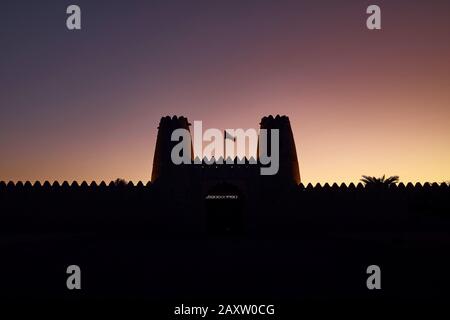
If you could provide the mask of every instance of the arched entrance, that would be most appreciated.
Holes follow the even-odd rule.
[[[243,233],[243,214],[244,200],[242,192],[235,186],[231,184],[223,182],[216,185],[209,190],[205,197],[205,202],[207,218],[207,227],[209,233],[217,235],[235,235]]]

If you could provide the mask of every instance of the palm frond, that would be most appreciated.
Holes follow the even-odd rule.
[[[361,181],[366,185],[372,185],[387,186],[398,183],[399,179],[399,176],[391,176],[387,178],[386,179],[386,175],[383,175],[383,176],[379,178],[372,176],[361,175],[363,177],[359,180]]]
[[[398,183],[399,179],[399,176],[392,176],[390,177],[385,180],[385,184],[390,185]]]

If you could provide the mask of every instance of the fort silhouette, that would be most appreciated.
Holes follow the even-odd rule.
[[[218,180],[237,181],[240,183],[251,184],[259,178],[259,166],[261,166],[259,159],[259,152],[257,152],[257,166],[251,166],[248,158],[243,159],[244,165],[238,165],[239,159],[235,158],[232,165],[228,164],[222,159],[224,165],[208,165],[208,159],[202,159],[202,165],[198,166],[178,165],[173,164],[171,157],[172,148],[179,142],[171,141],[173,131],[180,128],[190,131],[188,118],[175,116],[171,117],[167,116],[162,118],[159,124],[153,163],[152,177],[152,181],[163,180],[167,181],[170,180],[174,181],[187,179],[191,181],[198,180],[202,182]],[[261,119],[260,128],[268,130],[275,129],[279,130],[279,156],[280,160],[278,173],[273,177],[276,183],[283,184],[298,184],[301,182],[295,142],[288,116],[282,116],[278,115],[274,117],[271,115]],[[194,163],[194,155],[191,151],[191,159]],[[270,144],[268,146],[269,155],[271,153]],[[219,157],[218,161],[222,161]]]
[[[3,276],[1,298],[41,297],[70,299],[137,297],[153,301],[225,301],[229,299],[246,302],[261,299],[265,301],[299,301],[303,299],[356,299],[371,302],[375,295],[378,302],[400,299],[448,299],[450,261],[447,253],[450,248],[450,188],[446,183],[400,184],[381,188],[350,184],[305,185],[301,183],[296,148],[288,117],[283,116],[269,117],[261,119],[260,127],[280,129],[280,170],[276,176],[260,176],[259,165],[172,165],[170,133],[177,128],[189,128],[189,121],[183,117],[163,117],[159,124],[151,182],[134,184],[100,183],[0,182],[0,229],[3,260],[0,269]],[[67,292],[64,285],[65,268],[71,264],[79,264],[87,278],[80,293]],[[380,264],[383,274],[382,294],[370,293],[365,286],[367,265]]]

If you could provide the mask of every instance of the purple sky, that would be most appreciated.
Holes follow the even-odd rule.
[[[134,181],[150,179],[157,125],[162,115],[185,115],[190,121],[203,120],[205,127],[230,128],[257,128],[261,117],[270,114],[287,114],[294,129],[303,183],[357,181],[361,175],[398,174],[403,181],[450,181],[450,37],[450,1],[313,1],[213,1],[124,1],[3,1],[0,13],[0,180],[111,180],[119,177]],[[382,10],[382,31],[368,31],[365,26],[365,10],[369,4],[378,4]],[[82,9],[82,31],[68,31],[65,26],[66,6],[77,3]]]

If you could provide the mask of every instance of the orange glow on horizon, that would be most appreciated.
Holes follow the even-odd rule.
[[[47,28],[32,30],[16,26],[13,32],[5,33],[9,40],[0,77],[0,181],[110,181],[120,178],[134,182],[150,180],[158,124],[161,117],[168,115],[186,116],[190,122],[202,120],[205,128],[258,128],[262,116],[281,114],[289,116],[294,134],[302,183],[357,183],[362,176],[398,175],[401,182],[450,182],[450,77],[449,4],[445,2],[416,4],[383,1],[383,29],[372,33],[365,28],[365,7],[357,2],[331,3],[325,8],[313,2],[268,2],[255,7],[239,5],[239,14],[235,9],[236,3],[224,1],[220,8],[207,2],[199,7],[188,6],[189,15],[174,4],[167,7],[163,1],[157,18],[143,1],[130,8],[123,16],[125,1],[106,15],[114,21],[121,18],[121,28],[111,33],[110,24],[103,21],[106,17],[90,22],[89,30],[73,38]]]

